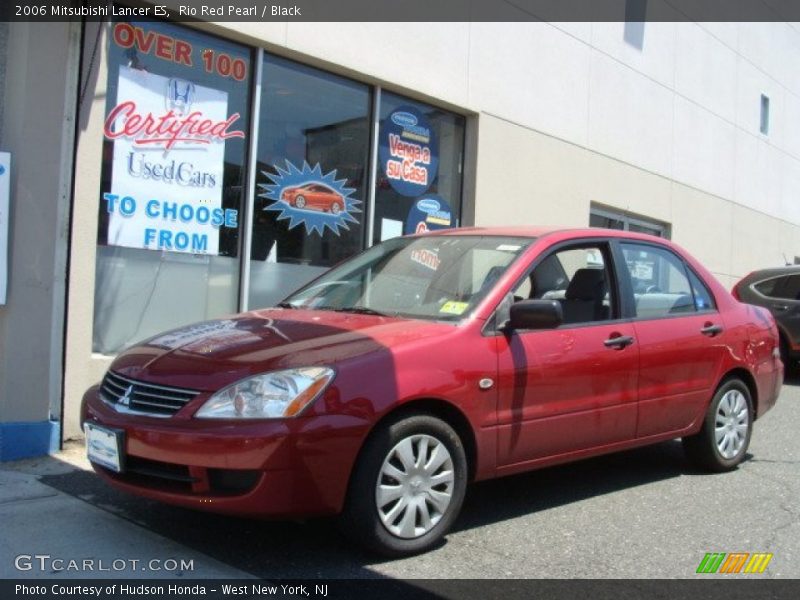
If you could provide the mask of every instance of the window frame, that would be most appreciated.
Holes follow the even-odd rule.
[[[663,239],[671,239],[671,224],[655,220],[649,220],[645,217],[634,215],[625,211],[619,210],[599,205],[592,203],[590,207],[590,224],[592,215],[593,216],[620,221],[623,225],[623,229],[618,231],[631,232],[630,226],[633,225],[659,231],[660,233],[659,237]]]
[[[603,256],[604,266],[607,272],[609,293],[616,299],[615,314],[612,318],[598,321],[591,321],[580,323],[563,323],[554,329],[538,330],[520,330],[513,333],[522,335],[539,333],[543,331],[560,331],[630,322],[631,318],[625,315],[629,311],[628,302],[623,290],[622,280],[618,272],[618,260],[613,238],[599,236],[572,239],[554,244],[536,255],[527,266],[522,275],[515,280],[508,289],[504,297],[496,305],[481,332],[482,336],[487,337],[502,335],[506,333],[502,326],[505,320],[500,318],[500,313],[509,307],[508,295],[518,288],[543,261],[561,251],[567,250],[596,247],[600,250]]]

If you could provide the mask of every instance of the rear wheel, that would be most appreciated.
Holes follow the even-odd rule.
[[[387,424],[372,435],[361,452],[352,477],[346,505],[341,518],[344,533],[369,549],[387,556],[404,556],[426,551],[436,544],[450,528],[458,515],[465,495],[467,476],[467,465],[464,447],[457,433],[444,421],[429,415],[415,415]]]
[[[781,359],[784,365],[784,369],[785,375],[793,375],[796,370],[796,361],[791,358],[788,341],[782,334],[780,337],[780,351]]]
[[[718,389],[709,406],[702,429],[697,434],[683,438],[683,445],[688,458],[700,467],[717,472],[732,470],[744,459],[752,434],[754,412],[751,395],[747,386],[740,379],[731,379],[722,384]]]

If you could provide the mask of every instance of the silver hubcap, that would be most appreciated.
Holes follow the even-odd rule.
[[[718,406],[715,425],[715,434],[718,451],[726,459],[732,459],[741,451],[745,443],[749,426],[750,416],[748,406],[743,394],[737,390],[731,390],[723,396]]]
[[[381,521],[388,531],[398,537],[409,539],[420,537],[432,529],[443,517],[451,502],[454,485],[454,470],[452,458],[445,445],[432,436],[421,434],[408,437],[399,442],[388,454],[382,465],[376,484],[376,504]]]

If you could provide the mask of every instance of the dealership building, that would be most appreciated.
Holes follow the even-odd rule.
[[[0,22],[0,192],[9,200],[0,204],[0,461],[46,453],[81,434],[78,411],[83,391],[100,380],[119,350],[161,331],[231,313],[270,306],[327,268],[384,239],[428,229],[515,224],[612,227],[668,237],[696,255],[728,288],[750,271],[800,260],[800,23],[606,22],[430,23],[182,22],[111,15],[101,21]]]

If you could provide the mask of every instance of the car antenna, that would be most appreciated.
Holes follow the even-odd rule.
[[[792,263],[789,262],[787,258],[785,253],[782,253],[783,259],[784,257],[785,266],[792,266]]]

